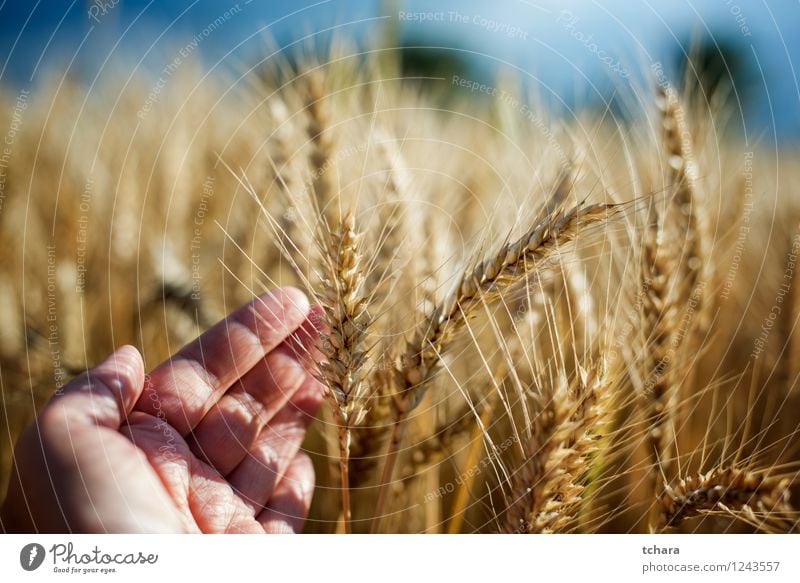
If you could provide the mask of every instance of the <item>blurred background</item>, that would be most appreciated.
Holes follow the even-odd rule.
[[[746,141],[796,143],[800,137],[800,90],[793,60],[800,52],[800,3],[787,1],[704,0],[665,2],[614,0],[595,1],[461,0],[334,0],[278,2],[271,0],[176,0],[158,2],[153,0],[1,0],[0,5],[0,84],[26,89],[52,69],[92,84],[123,70],[126,77],[142,69],[166,80],[191,61],[208,70],[224,69],[238,75],[268,58],[276,47],[289,56],[311,46],[321,46],[335,33],[362,48],[386,47],[403,51],[402,74],[427,77],[445,93],[453,74],[490,83],[505,70],[520,76],[554,112],[574,116],[574,109],[608,107],[624,113],[617,100],[621,89],[642,84],[644,73],[661,72],[678,84],[687,68],[706,96],[730,101]]]

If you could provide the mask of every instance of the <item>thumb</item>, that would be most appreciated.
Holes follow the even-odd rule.
[[[142,359],[137,349],[131,346],[122,346],[97,366],[78,375],[57,392],[45,409],[55,409],[72,421],[118,429],[124,422],[142,393],[144,382],[144,367]]]
[[[74,529],[95,532],[126,529],[126,525],[106,526],[104,521],[119,515],[119,508],[126,508],[119,483],[133,484],[130,496],[136,498],[135,479],[130,477],[131,464],[136,465],[136,448],[118,431],[143,389],[144,376],[142,359],[135,348],[125,345],[97,366],[77,376],[57,392],[23,433],[15,448],[14,471],[2,511],[3,528],[22,531],[66,532]],[[118,479],[126,467],[129,471],[126,480]],[[141,466],[136,466],[137,476],[143,476]]]

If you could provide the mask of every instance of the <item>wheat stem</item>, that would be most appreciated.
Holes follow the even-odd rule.
[[[395,418],[389,439],[388,446],[378,487],[379,486],[371,528],[371,534],[379,533],[388,487],[391,481],[399,450],[405,428],[405,423],[406,417],[403,415]]]
[[[480,423],[476,424],[470,436],[470,444],[463,468],[473,468],[477,466],[484,439],[485,428],[488,427],[494,411],[497,393],[493,393],[486,399],[490,399],[480,416]],[[467,478],[458,482],[454,497],[447,529],[448,534],[458,534],[461,530],[464,514],[474,480],[476,476],[476,472],[466,472]]]
[[[352,533],[352,519],[350,497],[349,458],[349,453],[350,431],[349,427],[345,427],[339,426],[339,447],[340,451],[339,462],[341,485],[342,513],[343,517],[344,531],[347,535]]]

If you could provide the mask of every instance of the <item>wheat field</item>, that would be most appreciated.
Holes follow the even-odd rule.
[[[87,88],[80,80],[55,76],[26,95],[3,89],[0,128],[8,128],[0,206],[0,489],[6,490],[14,438],[56,388],[124,343],[134,344],[151,368],[243,302],[277,285],[296,285],[322,306],[326,327],[316,372],[327,388],[326,401],[303,446],[314,461],[318,482],[307,532],[547,533],[644,532],[791,532],[797,529],[800,410],[800,298],[796,276],[800,237],[797,153],[747,143],[728,127],[733,113],[725,107],[652,78],[633,93],[624,120],[607,111],[587,111],[567,120],[550,115],[512,76],[502,76],[482,100],[453,78],[444,89],[400,77],[397,60],[380,51],[365,55],[334,46],[326,57],[284,61],[231,78],[184,66],[158,93],[145,73]]]

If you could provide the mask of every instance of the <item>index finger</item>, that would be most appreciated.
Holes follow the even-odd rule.
[[[241,307],[183,348],[171,358],[155,368],[145,380],[145,387],[135,409],[164,419],[184,436],[194,428],[209,410],[232,385],[282,342],[306,320],[311,308],[305,294],[294,288],[278,288],[255,299]]]

